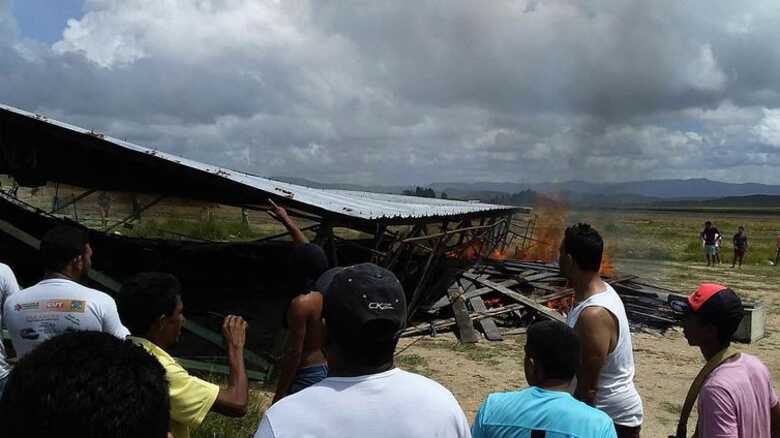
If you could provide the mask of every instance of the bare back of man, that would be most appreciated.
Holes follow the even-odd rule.
[[[300,314],[301,312],[305,326],[305,332],[299,368],[326,363],[326,359],[323,352],[324,330],[321,314],[323,300],[322,295],[318,292],[312,292],[296,297],[291,304],[291,309]]]
[[[283,357],[280,362],[280,373],[274,403],[285,396],[298,391],[324,378],[327,371],[326,360],[323,350],[324,336],[324,329],[322,319],[322,295],[318,292],[309,292],[295,297],[289,305],[286,322],[288,326],[289,332]]]

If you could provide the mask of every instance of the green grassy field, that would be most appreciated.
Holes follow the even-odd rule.
[[[736,233],[739,226],[745,226],[749,240],[749,248],[744,259],[744,265],[769,266],[768,260],[774,259],[776,249],[775,236],[780,233],[780,216],[768,214],[744,214],[734,210],[718,213],[707,211],[608,210],[602,211],[570,212],[569,222],[582,221],[591,222],[603,234],[612,258],[646,259],[663,261],[696,262],[705,260],[699,235],[706,220],[711,220],[724,236],[721,252],[721,262],[731,265],[733,254],[732,236]]]

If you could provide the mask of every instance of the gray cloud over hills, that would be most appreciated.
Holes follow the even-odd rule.
[[[407,2],[183,0],[85,0],[84,15],[69,22],[60,41],[50,45],[20,37],[7,0],[0,0],[0,101],[191,158],[268,175],[288,175],[332,182],[408,184],[458,180],[555,181],[579,179],[598,181],[699,177],[780,184],[780,32],[780,3],[773,1],[537,1],[527,0],[479,2],[460,0]]]

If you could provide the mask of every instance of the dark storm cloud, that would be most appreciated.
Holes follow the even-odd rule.
[[[70,23],[62,40],[51,47],[19,37],[5,0],[0,0],[0,101],[200,160],[270,175],[292,175],[331,181],[396,184],[433,182],[439,180],[615,180],[716,175],[731,180],[750,180],[754,169],[776,176],[780,149],[780,116],[772,109],[780,106],[780,53],[776,48],[780,12],[774,2],[688,1],[504,1],[336,2],[215,0],[196,2],[129,0],[87,0],[84,17]]]

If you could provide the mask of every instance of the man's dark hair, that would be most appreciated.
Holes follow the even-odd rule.
[[[327,256],[321,247],[315,244],[309,243],[293,244],[288,260],[289,278],[292,280],[293,294],[308,293],[315,287],[316,282],[324,272],[328,270],[329,264]]]
[[[61,271],[70,261],[79,256],[84,254],[86,250],[86,246],[89,242],[87,233],[85,231],[75,227],[66,225],[59,225],[45,233],[41,240],[40,251],[40,255],[45,268],[49,271],[56,272]]]
[[[712,224],[712,222],[710,221],[706,221],[705,224],[705,226],[711,226]]]
[[[593,272],[599,272],[602,260],[604,244],[602,238],[598,232],[588,224],[584,223],[579,223],[565,229],[564,245],[564,249],[567,254],[570,254],[580,269]]]
[[[11,373],[0,403],[0,421],[4,436],[13,437],[78,436],[86,438],[134,438],[139,437],[164,438],[169,430],[169,403],[168,386],[164,370],[159,362],[142,348],[132,343],[101,332],[80,331],[60,335],[46,341],[21,359]]]
[[[581,345],[577,336],[571,328],[558,321],[543,321],[531,325],[527,331],[526,354],[535,359],[537,363],[541,364],[545,377],[554,379],[571,380],[576,374],[581,362]]]
[[[136,336],[144,336],[153,322],[157,321],[162,315],[171,316],[175,310],[181,293],[181,285],[176,277],[169,273],[147,272],[134,275],[124,282],[117,297],[117,306],[120,319],[132,334]]]

